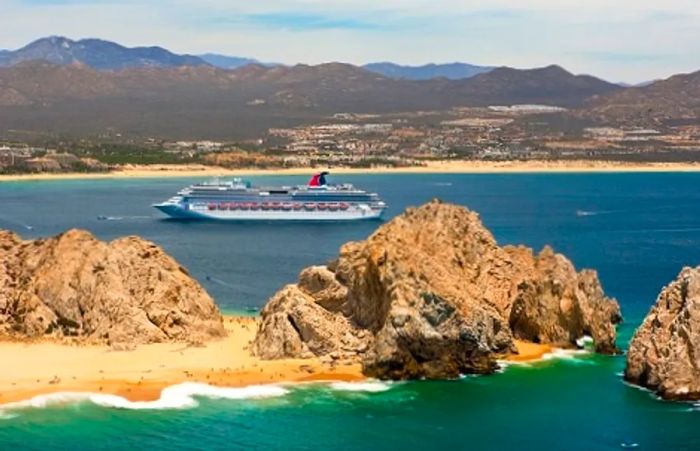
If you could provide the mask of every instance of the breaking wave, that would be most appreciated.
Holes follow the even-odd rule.
[[[269,384],[230,388],[213,386],[205,383],[187,382],[167,387],[162,390],[160,398],[152,401],[131,401],[121,396],[109,394],[86,392],[60,392],[36,396],[27,400],[9,403],[0,406],[0,419],[9,419],[16,416],[13,412],[20,410],[80,403],[91,403],[98,406],[117,409],[132,410],[182,409],[198,407],[199,403],[196,398],[200,397],[212,399],[242,400],[247,399],[259,399],[281,397],[290,393],[293,384],[286,386]],[[373,381],[363,382],[337,382],[329,383],[328,387],[332,390],[346,392],[358,392],[379,393],[390,389],[392,384],[387,382]]]
[[[391,388],[391,384],[387,382],[373,381],[367,382],[339,382],[331,383],[330,388],[334,390],[343,391],[372,392],[381,392],[389,390]]]
[[[588,355],[591,353],[584,349],[577,349],[573,350],[567,349],[555,349],[547,353],[542,356],[542,360],[564,359],[569,360],[575,359],[582,356]]]
[[[36,396],[28,400],[10,403],[0,406],[0,417],[13,410],[31,408],[42,408],[54,405],[83,402],[90,402],[98,406],[134,410],[159,409],[179,409],[196,407],[198,403],[195,397],[203,397],[213,399],[228,399],[232,400],[268,398],[283,396],[290,392],[286,388],[276,385],[258,385],[236,388],[217,387],[202,383],[188,382],[167,387],[163,390],[159,399],[152,401],[131,401],[121,396],[86,392],[61,392]]]
[[[575,361],[583,363],[587,361],[579,358],[593,355],[588,349],[562,349],[556,348],[551,351],[542,355],[539,359],[522,361],[500,360],[498,362],[498,373],[502,373],[509,367],[535,367],[538,363],[556,360],[560,360]]]

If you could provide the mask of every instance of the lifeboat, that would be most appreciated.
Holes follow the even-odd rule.
[[[293,206],[294,205],[290,202],[286,202],[282,204],[281,208],[286,211],[288,211],[292,210]]]
[[[304,207],[305,206],[301,203],[294,203],[292,208],[297,211],[303,209]]]
[[[208,204],[208,209],[210,210],[214,210],[216,209],[216,205],[215,203],[212,203]]]
[[[318,210],[326,210],[328,209],[328,205],[325,203],[318,203],[317,206]]]
[[[344,211],[349,209],[350,205],[349,203],[343,202],[339,204],[339,208]]]
[[[262,211],[263,210],[270,210],[272,208],[272,204],[267,202],[265,202],[261,204]]]
[[[339,203],[335,202],[333,202],[328,204],[328,209],[331,211],[337,211],[340,207]]]
[[[239,205],[239,209],[242,210],[248,210],[251,208],[251,204],[250,203],[242,202]]]
[[[304,209],[309,210],[315,210],[316,208],[316,204],[314,203],[304,203],[303,205]]]
[[[279,202],[275,202],[271,203],[271,208],[274,210],[280,210],[282,208],[282,204]]]
[[[260,205],[256,202],[252,202],[247,204],[249,209],[252,210],[258,210],[260,209]]]
[[[229,204],[229,209],[232,210],[238,210],[240,208],[240,204],[236,202],[233,202]]]
[[[221,210],[226,210],[227,208],[227,204],[225,203],[222,203],[218,204],[218,209]]]

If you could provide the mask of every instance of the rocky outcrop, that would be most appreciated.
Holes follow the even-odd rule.
[[[693,268],[684,268],[676,279],[662,290],[655,304],[633,337],[627,355],[627,364],[625,372],[625,380],[650,389],[667,399],[692,400],[700,400],[700,267]]]
[[[308,268],[302,272],[297,284],[288,286],[275,295],[262,312],[262,319],[254,344],[254,352],[263,358],[324,356],[361,359],[366,375],[390,379],[451,377],[464,373],[487,373],[495,370],[497,357],[515,352],[514,338],[572,348],[583,335],[592,335],[597,351],[615,353],[615,324],[621,319],[618,304],[605,296],[595,273],[589,270],[577,273],[570,261],[546,247],[538,256],[526,247],[499,247],[490,232],[484,228],[477,214],[464,208],[433,201],[421,207],[411,209],[381,227],[365,241],[348,243],[341,248],[339,257],[328,265]]]
[[[212,300],[199,284],[188,275],[187,271],[155,244],[136,237],[126,237],[107,243],[98,240],[87,231],[72,230],[52,238],[24,241],[11,232],[0,231],[0,337],[28,338],[41,337],[73,337],[79,341],[101,342],[115,345],[148,343],[169,341],[202,342],[225,334],[220,313]]]

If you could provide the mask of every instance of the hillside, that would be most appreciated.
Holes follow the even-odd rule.
[[[98,39],[85,39],[76,41],[63,37],[53,36],[37,40],[15,51],[6,51],[0,52],[0,66],[11,66],[27,61],[40,60],[56,64],[71,64],[80,63],[99,70],[117,70],[138,67],[165,67],[196,66],[207,65],[205,61],[198,57],[190,55],[178,55],[159,47],[142,47],[128,48],[112,42]]]
[[[252,64],[231,71],[208,66],[158,67],[131,68],[117,71],[99,71],[82,64],[58,65],[36,60],[0,69],[0,133],[10,129],[76,135],[107,133],[175,138],[203,137],[220,139],[254,137],[271,127],[294,125],[317,120],[339,112],[374,113],[446,109],[458,106],[480,106],[496,104],[533,103],[568,106],[582,105],[588,98],[623,88],[591,77],[577,76],[555,67],[530,70],[500,69],[465,80],[436,79],[423,81],[397,80],[382,76],[348,64],[332,63],[313,66],[304,65],[268,67]]]
[[[648,124],[659,124],[671,121],[681,121],[694,120],[700,117],[700,71],[688,74],[680,74],[645,86],[626,89],[591,101],[585,114],[604,120],[633,122],[641,125]]]
[[[420,66],[406,66],[388,62],[374,63],[363,65],[365,69],[391,78],[413,80],[427,80],[435,78],[445,78],[453,80],[466,79],[482,73],[490,72],[494,68],[463,63],[435,64],[428,64]]]
[[[256,59],[242,57],[230,56],[212,53],[205,54],[197,55],[197,56],[209,64],[216,67],[226,69],[234,69],[253,64],[260,64]]]
[[[450,85],[448,89],[464,98],[470,99],[470,105],[515,104],[526,104],[530,103],[565,106],[579,106],[592,97],[621,90],[619,86],[588,75],[575,75],[556,65],[546,67],[523,70],[504,67],[495,69],[489,73],[481,74],[467,80],[458,81]]]

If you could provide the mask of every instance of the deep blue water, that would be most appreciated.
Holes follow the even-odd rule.
[[[450,382],[422,382],[397,385],[382,393],[340,392],[322,386],[297,388],[283,398],[241,401],[202,400],[199,408],[173,411],[127,411],[84,405],[23,411],[16,418],[0,420],[0,448],[19,447],[96,448],[122,449],[145,445],[155,449],[251,448],[313,449],[318,447],[340,449],[433,448],[472,449],[620,449],[624,443],[638,443],[641,449],[700,449],[700,415],[691,405],[667,403],[620,382],[623,357],[588,356],[569,361],[552,361],[529,368],[508,368],[503,374]],[[435,197],[475,209],[501,244],[525,244],[539,249],[547,243],[572,259],[578,268],[597,268],[606,292],[619,299],[626,322],[620,329],[620,345],[624,346],[662,288],[686,265],[700,265],[700,174],[657,173],[651,174],[399,175],[336,176],[334,182],[349,182],[380,193],[389,205],[388,218]],[[293,282],[301,268],[333,258],[342,242],[366,238],[380,223],[314,224],[249,224],[180,222],[163,219],[149,204],[166,199],[193,179],[12,182],[0,184],[0,227],[12,229],[27,237],[51,235],[72,227],[86,228],[105,240],[133,233],[155,241],[181,262],[202,283],[225,312],[261,305],[285,283]],[[255,183],[304,183],[303,177],[256,177]],[[97,220],[100,215],[122,219]]]

